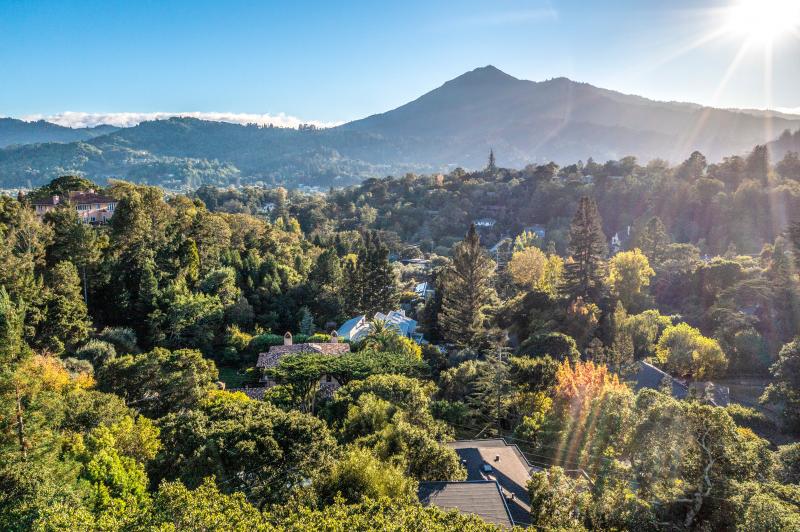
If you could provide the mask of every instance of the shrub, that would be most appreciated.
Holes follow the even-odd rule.
[[[96,339],[90,340],[76,351],[76,357],[83,360],[88,360],[93,365],[103,365],[108,361],[115,358],[117,353],[115,346],[107,341]]]
[[[140,352],[137,343],[137,338],[135,333],[131,328],[123,327],[105,327],[98,336],[98,339],[108,342],[114,346],[118,354],[136,354]]]

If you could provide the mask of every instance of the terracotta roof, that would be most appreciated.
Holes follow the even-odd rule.
[[[77,204],[102,203],[111,203],[116,201],[114,198],[93,192],[69,192],[69,199],[70,203]]]
[[[263,400],[266,388],[262,387],[256,387],[252,388],[232,388],[227,391],[234,392],[239,392],[243,393],[251,399],[256,400]]]
[[[276,366],[281,357],[288,354],[314,353],[332,355],[339,355],[350,351],[350,345],[346,343],[304,343],[300,344],[271,346],[267,353],[260,353],[257,362],[256,367],[261,368],[268,368]]]

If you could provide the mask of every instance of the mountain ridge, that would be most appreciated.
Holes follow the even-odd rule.
[[[243,183],[339,185],[393,173],[447,171],[455,167],[482,168],[490,148],[494,149],[500,164],[516,167],[553,161],[564,165],[591,157],[597,160],[618,159],[629,154],[644,160],[662,158],[677,163],[698,149],[712,161],[749,151],[755,145],[771,142],[785,129],[800,129],[800,116],[712,108],[684,102],[661,102],[559,77],[541,81],[521,80],[489,65],[465,73],[399,107],[326,129],[308,130],[264,127],[182,118],[142,122],[134,127],[109,130],[71,130],[57,126],[51,130],[59,134],[74,132],[85,137],[63,144],[47,143],[8,147],[0,151],[0,187],[45,182],[59,174],[74,172],[101,180],[110,176],[173,185],[183,182],[187,186],[209,183],[221,185]],[[765,134],[768,124],[776,133],[771,137]]]

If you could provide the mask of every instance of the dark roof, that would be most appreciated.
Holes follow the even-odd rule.
[[[481,480],[477,481],[455,482],[420,482],[418,492],[420,502],[425,506],[433,505],[446,510],[457,509],[460,513],[477,515],[487,522],[499,526],[511,528],[514,524],[501,489],[497,482],[489,480]]]
[[[49,197],[39,199],[35,199],[31,201],[32,206],[33,205],[45,205],[43,206],[51,205],[55,205],[59,204],[55,201],[55,196],[47,196]]]
[[[350,345],[347,343],[303,343],[299,344],[271,346],[267,353],[260,353],[257,362],[256,367],[263,368],[268,368],[276,366],[281,357],[288,354],[314,353],[332,355],[339,355],[350,351]]]
[[[467,481],[490,480],[497,481],[504,495],[509,496],[514,495],[513,500],[507,500],[507,504],[515,524],[523,526],[530,523],[530,500],[527,488],[532,472],[542,470],[530,464],[517,445],[509,444],[502,438],[492,439],[460,440],[448,443],[447,446],[455,450],[467,471]],[[491,469],[486,469],[487,464]]]
[[[642,361],[638,365],[638,370],[634,377],[634,390],[638,391],[645,388],[661,390],[666,378],[671,380],[672,396],[679,399],[685,398],[688,394],[688,389],[685,384],[677,380],[658,368],[646,362]]]
[[[227,391],[234,392],[239,392],[243,393],[251,399],[256,400],[263,400],[267,388],[261,387],[255,387],[251,388],[247,387],[245,388],[232,388]]]

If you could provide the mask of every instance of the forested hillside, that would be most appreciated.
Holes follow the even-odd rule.
[[[74,130],[45,123],[0,122],[0,147],[10,143],[19,145],[0,150],[0,187],[40,186],[61,175],[78,173],[103,184],[109,177],[188,191],[204,184],[217,186],[251,184],[298,186],[349,186],[369,177],[451,171],[458,166],[474,170],[482,167],[487,152],[494,147],[503,166],[517,168],[554,161],[562,165],[589,158],[604,160],[635,156],[644,161],[660,158],[676,163],[694,151],[703,152],[710,162],[719,162],[725,155],[744,155],[752,146],[773,141],[781,131],[800,129],[800,117],[765,111],[715,109],[692,104],[654,101],[560,78],[537,82],[517,79],[489,65],[464,74],[394,110],[326,129],[265,127],[179,118],[153,121],[117,130],[103,126],[91,129]],[[20,136],[14,140],[2,139],[22,127],[35,131],[56,131],[63,136]],[[68,138],[77,142],[53,144]]]
[[[0,200],[0,530],[287,530],[352,529],[496,530],[479,518],[419,505],[416,488],[424,481],[463,481],[468,471],[448,442],[458,438],[502,437],[518,446],[536,468],[524,490],[536,528],[575,530],[761,530],[794,530],[800,525],[800,412],[799,227],[794,217],[799,174],[791,156],[773,164],[759,146],[747,157],[709,166],[698,152],[676,167],[657,162],[641,167],[631,158],[605,164],[545,165],[510,171],[491,163],[482,171],[377,179],[326,195],[289,192],[282,188],[200,189],[189,195],[165,195],[163,189],[117,181],[103,188],[82,178],[65,177],[28,196]],[[327,334],[351,317],[398,309],[417,320],[426,341],[419,345],[381,320],[372,320],[367,334],[333,355],[313,350],[282,356],[273,366],[255,367],[260,355],[275,347],[339,343]],[[84,225],[67,202],[38,218],[30,201],[77,188],[99,190],[118,201],[110,225]],[[642,387],[637,371],[654,367],[664,378]],[[713,392],[730,388],[725,400]]]

